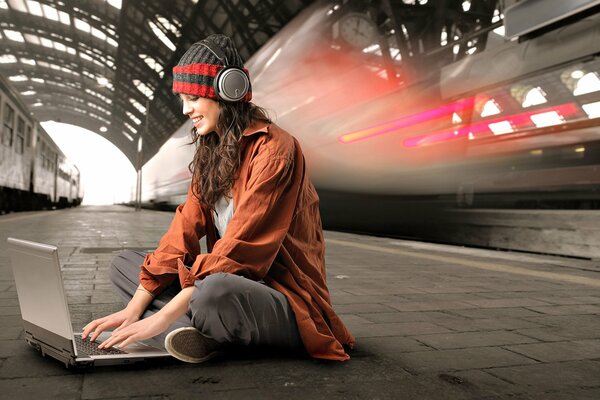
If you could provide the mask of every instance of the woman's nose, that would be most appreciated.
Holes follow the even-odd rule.
[[[189,115],[191,112],[192,111],[190,106],[188,102],[186,101],[184,101],[183,104],[183,110],[182,110],[184,115]]]

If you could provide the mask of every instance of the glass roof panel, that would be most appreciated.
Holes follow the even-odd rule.
[[[74,24],[76,28],[87,33],[90,33],[90,29],[91,29],[90,25],[86,22],[78,18],[74,18]]]
[[[30,0],[27,0],[27,5],[30,13],[37,16],[43,17],[43,14],[41,6],[39,2]]]
[[[58,21],[59,19],[58,13],[56,9],[48,5],[44,4],[43,6],[42,4],[43,11],[46,18],[54,21]]]
[[[26,41],[33,44],[40,45],[41,45],[40,38],[37,36],[32,34],[26,33],[24,35]]]
[[[22,0],[8,0],[8,4],[9,4],[11,9],[22,12],[26,13],[29,11],[28,10],[24,1]]]
[[[12,63],[16,63],[17,62],[17,58],[14,55],[10,54],[0,55],[0,64]]]
[[[71,25],[70,15],[67,13],[63,11],[58,11],[59,17],[60,22],[66,25]]]
[[[122,5],[122,0],[107,0],[108,4],[120,10]]]
[[[148,21],[148,23],[153,32],[165,46],[167,46],[171,51],[175,51],[177,47],[173,43],[164,33],[158,26],[157,24],[152,21]]]
[[[10,40],[19,42],[23,42],[25,41],[21,32],[12,30],[5,29],[4,32],[5,36]]]

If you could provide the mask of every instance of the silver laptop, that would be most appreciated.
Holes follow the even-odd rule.
[[[55,246],[12,238],[8,238],[8,250],[15,281],[24,327],[25,339],[30,345],[41,351],[43,356],[49,356],[61,361],[68,367],[74,366],[124,364],[152,358],[170,356],[165,350],[157,348],[146,342],[140,342],[128,346],[123,351],[117,348],[107,349],[97,349],[98,345],[109,336],[111,332],[104,332],[93,344],[89,340],[82,341],[80,333],[74,334],[63,284],[57,249]]]

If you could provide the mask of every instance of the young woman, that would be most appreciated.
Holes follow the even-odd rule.
[[[313,357],[334,360],[349,359],[344,347],[352,347],[354,339],[332,308],[326,283],[324,259],[324,242],[316,192],[305,172],[304,158],[297,140],[270,121],[265,112],[251,102],[251,85],[238,51],[227,36],[212,35],[190,47],[173,70],[173,90],[182,101],[184,114],[193,120],[192,137],[197,149],[190,166],[193,176],[186,202],[179,206],[168,230],[153,253],[148,255],[127,250],[114,259],[111,269],[111,279],[127,304],[123,310],[91,322],[84,328],[83,335],[93,341],[104,330],[116,328],[101,347],[126,346],[133,342],[153,338],[160,340],[173,356],[188,362],[201,362],[213,357],[225,344],[264,345],[304,348]],[[208,252],[201,252],[199,241],[206,235]]]

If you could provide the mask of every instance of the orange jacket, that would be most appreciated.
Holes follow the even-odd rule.
[[[345,360],[349,358],[342,345],[353,346],[354,338],[333,310],[326,284],[324,257],[325,247],[318,204],[318,196],[305,171],[304,158],[298,142],[288,133],[274,124],[250,126],[243,134],[241,150],[242,158],[239,175],[232,189],[235,211],[223,238],[218,239],[211,211],[201,205],[189,189],[186,202],[178,207],[173,221],[154,252],[147,255],[141,268],[140,281],[145,288],[156,295],[166,288],[178,275],[182,288],[194,285],[195,281],[213,273],[224,272],[241,275],[254,280],[263,280],[266,284],[284,294],[293,309],[302,340],[307,351],[312,357],[335,360]],[[207,235],[208,252],[201,253],[199,239]]]

